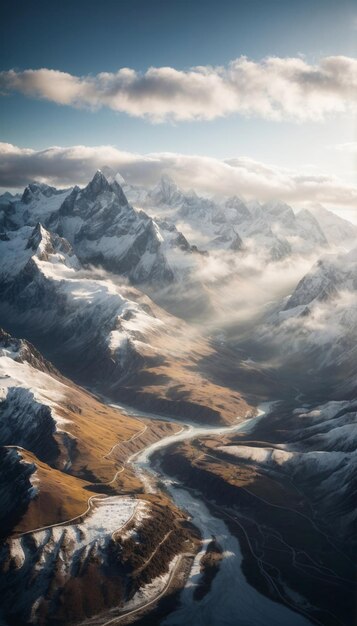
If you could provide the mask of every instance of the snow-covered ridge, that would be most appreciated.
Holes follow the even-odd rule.
[[[117,195],[117,199],[122,206],[128,204],[127,198],[137,207],[146,208],[151,213],[156,210],[158,215],[170,216],[176,222],[180,216],[194,222],[203,221],[203,230],[211,223],[210,229],[218,225],[232,225],[236,227],[240,236],[244,235],[249,237],[250,233],[257,233],[281,236],[282,240],[300,239],[299,245],[302,245],[301,237],[305,237],[308,241],[306,245],[317,244],[343,245],[344,240],[353,240],[357,234],[357,227],[319,205],[312,206],[297,213],[287,204],[279,201],[263,203],[255,201],[245,201],[239,197],[239,189],[236,196],[209,198],[197,195],[194,191],[183,191],[168,175],[164,175],[152,189],[139,185],[131,185],[125,182],[122,176],[107,167],[103,167],[102,171],[98,170],[91,182],[82,191],[77,187],[73,189],[59,190],[41,183],[30,183],[23,193],[21,201],[9,194],[4,194],[0,197],[3,206],[11,204],[16,208],[17,226],[27,223],[34,225],[36,221],[45,221],[57,210],[68,196],[93,200],[98,194],[112,191]]]
[[[78,524],[66,523],[55,525],[44,530],[27,533],[23,537],[13,538],[8,541],[10,558],[16,558],[20,553],[22,558],[16,560],[16,569],[26,566],[26,559],[31,559],[30,551],[25,547],[27,534],[31,534],[38,556],[36,568],[37,572],[49,566],[53,556],[53,552],[62,549],[64,539],[66,545],[61,558],[66,574],[70,573],[71,562],[68,561],[69,543],[72,547],[71,559],[87,557],[93,547],[104,551],[114,532],[120,532],[130,520],[133,524],[134,529],[139,526],[142,519],[150,516],[149,507],[146,502],[129,497],[112,496],[104,498],[100,495],[91,499],[90,510]]]
[[[314,208],[297,213],[287,204],[277,201],[263,204],[255,201],[245,201],[239,196],[213,198],[201,197],[193,191],[184,191],[172,180],[165,175],[153,189],[126,183],[120,175],[107,168],[97,172],[85,188],[59,191],[39,185],[30,204],[8,198],[0,207],[0,239],[9,239],[7,259],[17,256],[11,231],[40,222],[49,231],[67,239],[82,264],[99,267],[121,276],[142,290],[161,306],[175,315],[188,319],[200,318],[222,309],[230,312],[230,299],[227,293],[237,291],[235,281],[249,282],[241,290],[244,310],[249,306],[250,273],[254,280],[269,270],[281,273],[287,264],[295,264],[294,280],[301,278],[307,262],[313,263],[321,254],[338,249],[350,248],[352,239],[357,236],[357,228],[328,211]],[[296,284],[291,280],[286,289],[278,287],[277,279],[272,299],[286,295]],[[12,273],[12,262],[4,260],[9,272]],[[26,266],[26,254],[22,264]]]
[[[47,337],[52,350],[75,363],[79,369],[92,372],[109,380],[111,371],[115,372],[115,384],[119,384],[120,376],[127,376],[140,366],[141,362],[163,354],[164,346],[162,339],[169,331],[164,313],[154,314],[150,301],[134,289],[122,282],[114,282],[110,276],[101,272],[84,271],[68,243],[57,235],[53,235],[40,225],[34,228],[26,227],[11,232],[8,239],[0,241],[0,258],[5,260],[0,267],[0,288],[1,294],[0,313],[3,320],[12,319],[25,333],[41,333],[41,337]],[[98,359],[102,363],[98,373]]]
[[[197,257],[191,254],[198,248],[205,250],[240,252],[257,255],[269,261],[277,261],[295,255],[313,255],[330,247],[351,247],[351,241],[357,237],[357,227],[321,207],[314,207],[296,213],[289,205],[278,201],[263,204],[255,201],[245,201],[237,195],[230,198],[209,198],[197,195],[194,191],[184,192],[169,176],[164,176],[153,189],[127,184],[120,175],[105,167],[97,172],[84,189],[58,190],[39,183],[32,183],[26,189],[21,200],[5,198],[0,219],[0,225],[5,231],[27,225],[34,225],[39,221],[51,230],[68,239],[81,261],[89,262],[126,276],[136,284],[152,284],[162,287],[176,281],[182,281],[197,270]],[[133,202],[135,208],[128,203]]]
[[[237,446],[233,445],[229,445],[225,446],[217,447],[217,450],[234,457],[265,465],[265,464],[274,466],[275,464],[280,465],[293,458],[293,453],[287,451],[282,449],[269,447],[248,446],[242,445]]]
[[[290,255],[312,253],[317,247],[323,249],[329,246],[342,248],[351,246],[353,241],[357,236],[357,227],[320,206],[295,212],[288,204],[279,201],[264,203],[253,201],[245,201],[237,195],[230,198],[209,198],[197,195],[194,191],[186,192],[180,189],[172,179],[165,175],[152,190],[141,186],[123,185],[127,197],[136,204],[145,208],[152,215],[160,215],[180,224],[181,231],[189,237],[191,242],[213,250],[222,249],[252,249],[275,261]]]
[[[107,171],[107,178],[99,169],[86,187],[82,189],[76,187],[71,190],[58,191],[43,184],[32,183],[25,190],[21,201],[5,199],[0,212],[0,229],[6,232],[41,222],[53,233],[57,233],[68,240],[82,262],[103,266],[111,271],[127,276],[134,283],[154,283],[161,287],[183,278],[182,274],[195,266],[195,256],[191,252],[198,252],[177,229],[173,223],[165,220],[155,222],[145,211],[135,209],[130,205],[120,184],[122,180],[120,176]]]
[[[1,262],[0,279],[5,285],[4,300],[8,293],[12,294],[11,284],[7,291],[8,281],[22,280],[24,271],[30,260],[36,265],[31,265],[30,282],[26,279],[21,297],[15,294],[15,307],[23,300],[26,307],[39,306],[40,302],[32,302],[35,292],[36,282],[42,291],[47,284],[49,297],[45,305],[50,309],[56,304],[49,298],[54,291],[62,303],[66,302],[67,319],[62,319],[61,324],[70,325],[71,314],[84,318],[102,313],[111,323],[113,327],[109,331],[108,345],[115,349],[114,337],[122,333],[128,339],[135,341],[135,334],[142,340],[144,332],[160,327],[162,322],[138,304],[122,295],[130,291],[124,284],[119,288],[110,280],[94,279],[80,272],[81,266],[67,241],[48,231],[39,223],[34,229],[27,227],[9,233],[8,239],[0,242],[0,256]],[[26,300],[26,290],[30,292]],[[136,325],[134,319],[138,320]]]
[[[0,445],[6,445],[19,446],[30,450],[44,461],[51,462],[60,455],[59,443],[62,439],[66,440],[72,437],[67,432],[69,421],[63,417],[63,409],[65,405],[68,388],[57,376],[56,370],[48,363],[26,342],[10,338],[5,333],[0,342]]]
[[[66,386],[57,379],[47,373],[39,371],[26,362],[18,362],[16,359],[17,353],[10,353],[5,349],[0,352],[0,399],[3,401],[7,398],[11,390],[12,395],[17,395],[18,400],[21,405],[25,402],[51,407],[52,409],[51,414],[55,421],[59,429],[67,423],[56,411],[56,406],[64,401]],[[29,408],[28,406],[24,408],[24,419],[26,419],[26,412]],[[23,394],[24,390],[28,390],[30,394]],[[18,388],[18,393],[13,392]]]

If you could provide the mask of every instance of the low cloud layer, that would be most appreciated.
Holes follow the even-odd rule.
[[[199,156],[191,156],[173,153],[154,153],[145,155],[123,152],[112,146],[87,147],[83,146],[63,147],[52,147],[41,151],[25,148],[20,148],[11,144],[0,143],[0,188],[22,188],[32,180],[36,180],[57,186],[69,186],[75,184],[86,184],[97,169],[106,165],[121,173],[128,182],[133,184],[154,185],[163,174],[168,174],[184,189],[194,189],[201,194],[240,195],[247,199],[256,199],[264,201],[278,199],[295,204],[302,204],[306,202],[319,202],[337,207],[355,207],[357,202],[357,188],[346,184],[335,177],[324,175],[313,175],[272,166],[243,157],[225,160]]]
[[[103,72],[96,75],[77,76],[64,72],[47,68],[18,71],[13,70],[0,72],[0,91],[4,94],[19,92],[26,96],[45,99],[61,105],[94,109],[105,107],[137,117],[143,117],[155,122],[170,120],[209,120],[236,113],[248,116],[252,115],[275,120],[321,120],[330,114],[343,113],[357,110],[357,59],[344,56],[323,57],[317,65],[310,64],[301,58],[289,58],[269,57],[257,62],[242,56],[225,66],[199,66],[183,71],[169,67],[149,68],[144,74],[128,68],[119,69],[116,73]]]

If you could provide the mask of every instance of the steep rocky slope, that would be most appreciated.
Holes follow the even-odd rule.
[[[84,189],[74,188],[57,211],[52,214],[47,223],[49,228],[63,236],[74,246],[77,256],[83,261],[102,266],[111,271],[127,276],[135,284],[148,284],[155,283],[155,287],[167,285],[174,281],[178,273],[193,260],[187,258],[193,251],[187,240],[174,226],[163,221],[157,223],[143,211],[138,211],[130,206],[122,189],[116,180],[109,182],[102,172],[98,171],[92,180]]]

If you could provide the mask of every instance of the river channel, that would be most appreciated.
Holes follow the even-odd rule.
[[[267,411],[269,407],[262,405],[257,416],[230,427],[207,427],[173,421],[182,425],[182,430],[177,434],[168,436],[150,446],[130,459],[146,485],[150,485],[159,481],[164,484],[177,506],[190,514],[192,523],[200,530],[203,541],[203,548],[196,556],[190,574],[180,595],[179,606],[161,623],[168,626],[311,626],[311,621],[282,604],[273,601],[263,595],[247,582],[242,570],[242,554],[238,540],[230,531],[224,521],[212,513],[198,495],[194,494],[180,482],[169,477],[163,472],[158,463],[153,462],[152,457],[155,452],[162,451],[177,442],[207,435],[220,435],[237,432],[250,432]],[[213,535],[223,549],[223,559],[209,591],[200,602],[194,599],[194,590],[200,581],[200,560]],[[135,416],[158,419],[158,416],[130,410],[126,407],[122,407]]]

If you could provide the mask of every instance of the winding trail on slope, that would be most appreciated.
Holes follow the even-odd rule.
[[[93,507],[93,503],[97,500],[104,500],[111,496],[103,494],[94,494],[89,497],[87,501],[87,507],[85,511],[69,519],[33,529],[20,533],[15,532],[13,535],[14,538],[20,538],[31,534],[50,529],[55,527],[64,526],[74,523],[81,520],[88,515]],[[134,440],[146,432],[148,427],[146,423],[141,430],[135,433],[128,439],[113,445],[108,453],[101,458],[109,460],[108,459],[115,449],[117,447]],[[111,481],[98,483],[98,485],[108,486],[114,483],[118,475],[124,471],[125,468],[123,464],[120,469],[115,472],[113,479],[109,480]],[[113,534],[122,529],[135,517],[136,509],[123,526],[115,530]],[[27,450],[20,446],[12,445],[8,445],[3,447],[24,451],[22,452],[27,452]],[[118,495],[118,499],[122,496]],[[137,419],[141,421],[139,417]]]

